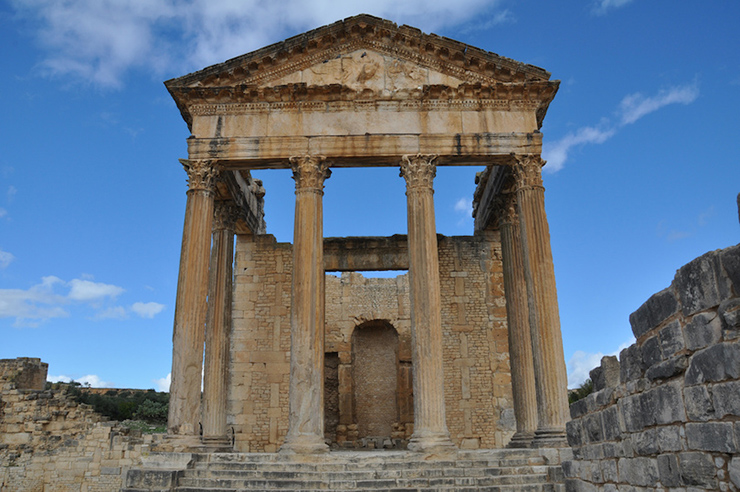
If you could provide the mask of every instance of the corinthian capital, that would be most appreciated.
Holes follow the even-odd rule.
[[[214,213],[212,229],[215,231],[218,230],[222,230],[235,231],[235,226],[237,221],[240,217],[240,212],[239,208],[229,201],[216,201],[214,205]]]
[[[198,190],[210,192],[214,192],[215,183],[220,171],[220,167],[212,160],[193,160],[179,159],[188,175],[188,183],[190,192]]]
[[[323,193],[324,181],[331,176],[331,171],[329,168],[329,164],[324,156],[308,155],[303,156],[298,156],[290,157],[289,159],[293,173],[293,178],[296,184],[296,192],[303,191],[313,191],[319,193]]]
[[[512,191],[507,191],[499,195],[496,204],[498,208],[498,223],[499,227],[506,225],[518,224],[518,216],[516,196]]]
[[[415,155],[403,155],[400,166],[400,176],[406,180],[407,187],[407,191],[418,189],[433,189],[433,181],[436,174],[436,165],[433,161],[438,157],[435,155],[426,155],[419,154]]]
[[[515,182],[515,188],[518,190],[528,188],[543,188],[541,173],[541,169],[545,162],[539,154],[528,154],[524,155],[514,155],[514,164],[512,167],[512,172]]]

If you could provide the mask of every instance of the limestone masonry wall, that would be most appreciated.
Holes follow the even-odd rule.
[[[161,435],[142,435],[117,423],[106,421],[89,407],[68,399],[64,390],[57,390],[31,389],[19,388],[17,384],[25,385],[30,381],[35,388],[40,380],[45,382],[48,365],[38,359],[21,358],[0,361],[0,492],[109,491],[118,490],[128,468],[140,465],[142,460],[162,439]]]
[[[499,240],[495,234],[484,236],[439,238],[440,277],[442,296],[443,349],[447,421],[453,442],[466,449],[503,447],[515,430],[511,393],[506,314]],[[242,452],[273,452],[278,450],[288,429],[288,411],[292,245],[278,242],[272,236],[238,235],[237,239],[228,413],[228,424],[233,429],[236,449]],[[326,275],[326,319],[325,348],[329,380],[338,387],[326,395],[332,406],[326,435],[341,444],[354,445],[362,431],[355,418],[358,414],[353,391],[353,357],[352,344],[354,331],[389,325],[398,335],[397,355],[398,365],[397,380],[393,383],[385,371],[386,384],[396,384],[398,411],[391,438],[407,439],[413,430],[413,411],[409,290],[407,275],[391,278],[365,278],[360,274],[347,272],[338,277]]]
[[[670,287],[654,295],[629,317],[637,342],[621,352],[619,361],[614,357],[604,357],[600,367],[591,372],[595,392],[570,406],[572,420],[567,426],[568,440],[574,451],[574,459],[563,464],[568,490],[576,491],[655,490],[739,490],[740,483],[740,245],[705,254],[679,269]]]

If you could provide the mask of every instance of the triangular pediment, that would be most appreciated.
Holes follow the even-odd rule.
[[[368,15],[363,14],[322,27],[188,75],[165,82],[168,88],[210,88],[244,86],[269,87],[292,83],[311,85],[341,84],[356,89],[366,85],[378,86],[380,77],[390,77],[390,87],[397,83],[405,89],[426,85],[446,85],[456,87],[462,84],[485,84],[548,81],[550,73],[537,67],[519,62],[446,38],[431,34],[426,34],[417,29]]]

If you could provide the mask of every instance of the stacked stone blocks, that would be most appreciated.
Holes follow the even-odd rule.
[[[563,464],[569,490],[739,490],[740,479],[740,245],[705,254],[679,269],[670,287],[654,295],[629,317],[636,343],[622,351],[618,363],[615,357],[604,357],[601,366],[591,372],[595,392],[570,406],[572,419],[567,426],[569,442],[574,450],[574,460]]]

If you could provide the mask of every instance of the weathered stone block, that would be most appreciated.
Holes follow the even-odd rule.
[[[718,343],[721,339],[722,334],[721,325],[721,321],[717,314],[713,313],[702,313],[696,314],[684,328],[685,339],[687,348],[691,350],[697,350]]]
[[[682,449],[681,438],[681,432],[682,428],[678,425],[671,426],[657,427],[657,436],[656,436],[658,447],[661,452],[679,451]]]
[[[602,408],[606,406],[614,404],[616,401],[616,392],[615,388],[606,388],[594,394],[595,404],[597,408]]]
[[[684,388],[684,398],[688,419],[696,421],[706,421],[714,418],[714,408],[707,387],[703,386],[693,386]]]
[[[589,377],[593,385],[593,391],[597,392],[605,388],[605,383],[603,377],[602,367],[598,366],[589,371]]]
[[[673,321],[659,331],[659,339],[663,358],[667,359],[685,348],[685,344],[681,324],[677,321]]]
[[[708,422],[704,423],[687,423],[685,429],[688,446],[691,449],[706,451],[711,451],[729,453],[733,453],[737,451],[735,440],[733,434],[733,424],[730,422]]]
[[[667,424],[675,422],[682,422],[686,420],[686,416],[684,404],[682,396],[682,384],[678,381],[667,384],[665,384],[647,393],[655,393],[655,407],[655,424]]]
[[[720,252],[720,261],[723,268],[723,281],[720,285],[722,289],[721,295],[725,298],[729,297],[729,293],[725,292],[731,286],[734,288],[734,293],[740,293],[740,245],[730,247],[726,248]]]
[[[723,334],[726,341],[740,337],[740,298],[732,298],[721,303],[718,310],[719,316],[722,322]]]
[[[617,460],[612,459],[610,460],[605,460],[601,461],[601,469],[602,475],[604,482],[616,482],[618,479],[618,475]]]
[[[644,367],[648,368],[662,361],[662,356],[660,348],[660,343],[657,336],[654,336],[647,339],[642,346],[642,354]]]
[[[602,417],[604,433],[604,440],[609,441],[617,440],[619,438],[621,430],[618,407],[614,405],[602,411]]]
[[[679,466],[681,479],[684,485],[705,487],[711,489],[717,489],[717,481],[715,477],[715,467],[711,455],[707,453],[694,452],[679,453]]]
[[[586,414],[588,411],[587,405],[585,399],[582,399],[575,402],[570,405],[570,414],[572,419],[578,418]]]
[[[672,284],[678,294],[683,314],[687,316],[717,305],[722,301],[719,284],[718,284],[720,268],[718,251],[714,251],[697,258],[679,269]]]
[[[583,445],[583,434],[582,423],[581,419],[574,419],[566,423],[566,432],[568,443],[569,445],[574,447]]]
[[[646,378],[652,381],[669,379],[680,374],[684,373],[688,365],[688,355],[682,354],[671,358],[648,368],[645,374]]]
[[[630,381],[636,380],[642,377],[644,373],[644,368],[641,348],[637,344],[633,344],[620,352],[619,360],[620,364],[620,381],[624,384]]]
[[[656,327],[666,319],[674,314],[678,311],[678,303],[672,291],[668,289],[664,289],[650,297],[643,305],[630,315],[629,320],[635,337],[639,338],[646,333]]]
[[[712,392],[715,415],[718,418],[722,418],[728,415],[740,417],[740,381],[734,381],[730,382],[717,384],[712,387]]]
[[[634,432],[639,431],[652,423],[646,419],[646,413],[643,404],[643,399],[641,394],[637,395],[629,396],[621,399],[618,404],[618,407],[625,425],[626,430],[629,432]]]
[[[685,379],[686,385],[691,385],[709,382],[717,382],[732,379],[736,379],[740,378],[740,342],[732,342],[718,344],[696,352],[691,358],[686,374]]]
[[[634,486],[655,486],[659,479],[657,460],[652,458],[638,457],[636,458],[621,458],[618,463],[619,477],[619,481]]]
[[[731,482],[738,488],[740,489],[740,456],[734,456],[731,460],[728,466],[728,469]]]
[[[603,432],[602,415],[600,411],[583,418],[583,426],[588,442],[594,443],[603,441]]]
[[[666,487],[676,487],[681,485],[678,460],[675,454],[664,454],[657,457],[657,461],[661,484]]]
[[[646,456],[657,454],[659,449],[657,438],[657,428],[652,428],[642,432],[637,433],[632,436],[633,447],[635,452],[637,455]]]

